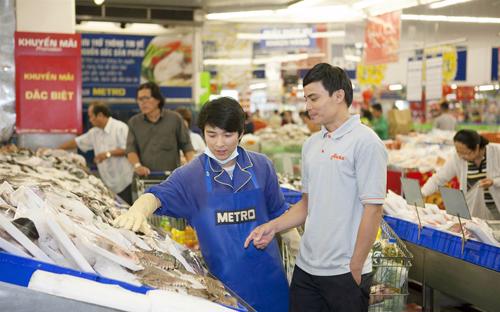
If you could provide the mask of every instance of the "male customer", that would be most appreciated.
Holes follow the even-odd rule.
[[[78,147],[82,151],[86,152],[90,150],[94,150],[95,156],[94,160],[97,165],[98,171],[100,176],[106,185],[128,203],[132,205],[131,185],[133,173],[133,169],[125,156],[125,151],[128,128],[126,124],[121,121],[112,118],[109,108],[103,102],[94,102],[89,105],[88,112],[89,121],[94,127],[85,133],[59,146],[62,149],[74,149]]]
[[[306,108],[312,121],[322,125],[322,130],[312,135],[304,144],[302,152],[302,199],[285,214],[258,227],[249,235],[245,243],[246,248],[253,241],[254,246],[264,249],[277,232],[305,223],[305,229],[290,288],[290,311],[297,312],[331,311],[340,312],[367,311],[371,280],[371,260],[368,256],[376,236],[381,220],[386,187],[387,154],[384,145],[373,131],[361,123],[359,115],[350,116],[349,109],[353,95],[351,82],[344,70],[322,62],[313,67],[306,75],[303,80]]]
[[[453,131],[455,131],[456,126],[457,122],[456,118],[451,114],[449,110],[449,106],[448,102],[445,101],[440,104],[441,114],[441,115],[434,120],[434,128],[442,130]]]
[[[372,113],[373,117],[371,123],[372,128],[382,141],[383,140],[387,140],[389,136],[388,133],[388,125],[387,121],[383,115],[383,112],[382,105],[378,103],[372,105]]]
[[[163,108],[165,100],[160,91],[159,86],[152,82],[147,82],[139,86],[137,93],[137,100],[141,113],[134,116],[128,121],[129,129],[126,152],[129,162],[133,165],[135,173],[141,176],[147,176],[153,171],[172,171],[180,165],[180,149],[184,154],[187,162],[191,161],[194,155],[194,151],[190,139],[189,131],[188,130],[179,114]]]

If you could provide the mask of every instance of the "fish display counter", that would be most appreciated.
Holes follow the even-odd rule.
[[[500,226],[495,222],[474,218],[462,222],[466,239],[464,242],[457,217],[449,215],[443,210],[432,204],[425,204],[425,208],[416,208],[407,204],[405,200],[399,195],[389,192],[384,205],[385,220],[404,242],[414,257],[412,268],[409,275],[410,279],[422,284],[423,288],[423,300],[425,311],[433,311],[434,289],[453,297],[458,298],[486,311],[496,311],[500,305],[500,298],[497,293],[500,286]],[[419,216],[422,227],[419,229]],[[418,217],[415,209],[419,210]]]
[[[46,306],[51,306],[55,296],[107,308],[128,311],[163,311],[168,308],[177,311],[253,311],[245,303],[219,281],[209,274],[197,256],[162,233],[154,231],[151,236],[139,235],[131,231],[114,228],[111,222],[124,211],[108,188],[97,178],[87,172],[84,162],[80,156],[59,150],[42,150],[35,153],[28,150],[20,150],[13,146],[3,146],[0,150],[0,282],[23,287],[45,295]]]

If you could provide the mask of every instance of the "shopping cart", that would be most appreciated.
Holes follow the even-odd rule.
[[[373,247],[372,259],[373,271],[374,273],[370,296],[370,303],[369,312],[384,312],[388,311],[395,312],[399,312],[404,311],[408,294],[408,273],[411,266],[413,257],[404,244],[386,222],[382,220],[379,237]]]
[[[284,268],[289,284],[291,283],[293,272],[295,265],[296,255],[291,252],[289,247],[285,244],[283,240],[279,239],[278,238],[279,243],[280,251]]]
[[[144,194],[145,190],[151,187],[159,184],[169,177],[171,173],[170,171],[153,171],[147,176],[142,176],[134,175],[133,184],[133,192],[132,196],[134,201],[141,195]],[[152,225],[156,227],[163,227],[165,223],[168,223],[170,227],[175,228],[179,230],[184,230],[186,226],[186,221],[183,219],[179,219],[170,217],[160,216],[154,214],[148,218],[148,222]]]

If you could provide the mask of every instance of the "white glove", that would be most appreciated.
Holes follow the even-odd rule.
[[[298,254],[300,243],[301,238],[296,228],[293,228],[282,232],[280,232],[280,235],[282,240],[289,249],[290,253],[294,257]]]
[[[150,227],[147,222],[147,218],[152,215],[155,210],[160,206],[159,200],[152,194],[148,193],[140,196],[134,203],[127,212],[121,215],[113,221],[113,225],[116,227],[122,228],[136,232],[140,231],[146,235],[150,235],[152,232]]]

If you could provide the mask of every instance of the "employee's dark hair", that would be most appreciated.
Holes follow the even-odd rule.
[[[476,131],[467,129],[463,129],[458,131],[455,135],[453,139],[454,142],[459,142],[465,145],[468,149],[472,150],[476,150],[476,149],[479,144],[480,149],[484,148],[489,142],[487,139],[477,133]]]
[[[444,101],[440,103],[440,107],[442,111],[446,111],[449,110],[449,103],[446,101]]]
[[[202,107],[198,117],[198,126],[204,134],[205,125],[208,125],[222,129],[228,132],[236,132],[240,135],[244,132],[245,113],[239,103],[231,97],[221,97],[208,102]]]
[[[92,102],[89,104],[89,108],[92,107],[92,111],[94,116],[96,116],[100,113],[102,113],[105,117],[109,117],[111,116],[111,112],[109,108],[104,102],[100,101],[94,101],[96,102]]]
[[[152,82],[147,82],[140,85],[137,90],[137,95],[140,90],[147,89],[151,90],[151,96],[159,101],[159,108],[162,109],[165,103],[165,100],[161,92],[159,87],[156,83]]]
[[[187,122],[190,127],[191,125],[192,117],[192,113],[189,109],[180,107],[182,108],[176,108],[176,112],[180,114],[183,119]]]
[[[383,111],[382,106],[380,103],[376,103],[371,106],[373,110],[375,110],[381,112]]]
[[[321,81],[324,88],[328,91],[330,96],[336,91],[342,89],[345,95],[345,101],[348,107],[351,105],[353,98],[353,91],[351,82],[345,71],[339,67],[335,66],[325,63],[319,63],[309,70],[305,76],[303,80],[303,85],[304,87],[311,83]]]

